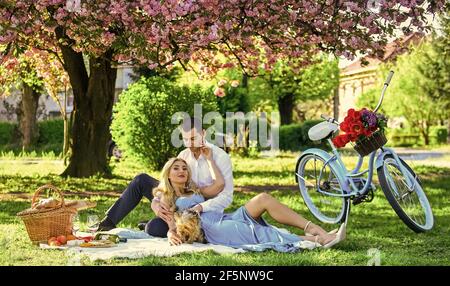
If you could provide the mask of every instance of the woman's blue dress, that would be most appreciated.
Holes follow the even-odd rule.
[[[201,226],[209,243],[222,245],[254,251],[262,251],[268,249],[272,249],[281,252],[295,252],[305,248],[314,248],[314,243],[307,241],[303,241],[299,236],[277,228],[269,224],[262,218],[256,220],[249,215],[245,207],[243,206],[232,213],[226,214],[218,212],[205,212],[201,213]],[[176,201],[176,205],[180,211],[190,208],[204,201],[204,196],[197,194],[187,197],[179,197]]]

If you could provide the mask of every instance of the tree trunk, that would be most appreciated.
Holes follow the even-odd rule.
[[[425,132],[424,131],[423,137],[424,135],[424,143],[427,147],[428,146],[430,142],[429,141],[429,134]]]
[[[63,115],[64,130],[64,134],[63,151],[63,158],[68,153],[69,149],[69,129],[69,122],[67,116],[68,115]]]
[[[243,73],[242,76],[242,82],[241,86],[244,88],[248,88],[248,78],[247,74]]]
[[[23,82],[23,90],[22,99],[20,105],[19,128],[21,135],[22,147],[26,150],[30,149],[37,141],[39,134],[36,115],[37,114],[38,104],[40,93],[36,91],[30,86]]]
[[[448,118],[447,127],[447,143],[450,144],[450,117]]]
[[[67,114],[67,88],[65,88],[64,95],[64,103],[62,107],[61,113],[63,117],[64,129],[64,133],[63,152],[62,154],[63,158],[66,158],[69,150],[69,122]]]
[[[283,97],[278,98],[278,105],[280,116],[281,125],[287,125],[292,123],[293,112],[294,104],[294,94],[292,93],[288,93],[281,96]]]
[[[339,122],[339,86],[334,90],[333,101],[333,115],[334,119],[338,120]]]
[[[429,126],[428,128],[425,123],[425,126],[422,125],[424,125],[423,122],[419,128],[420,129],[420,133],[421,133],[424,140],[424,144],[427,146],[428,146],[430,142],[429,141]]]
[[[90,69],[89,77],[84,63],[82,54],[74,51],[69,47],[65,46],[61,46],[66,71],[68,72],[74,95],[73,123],[71,127],[72,142],[71,147],[70,162],[62,176],[81,177],[87,177],[98,174],[105,176],[111,176],[108,166],[107,155],[107,145],[109,138],[109,128],[114,100],[115,84],[117,70],[111,66],[112,52],[108,51],[100,57],[90,59],[89,63]]]

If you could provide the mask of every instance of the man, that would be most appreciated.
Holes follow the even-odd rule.
[[[178,156],[186,161],[192,172],[192,179],[208,196],[212,198],[192,208],[199,212],[216,211],[223,212],[223,210],[231,204],[233,195],[233,180],[231,159],[227,153],[218,147],[206,141],[205,138],[206,132],[202,127],[201,120],[192,116],[189,120],[184,120],[180,126],[184,144],[186,149],[180,152]],[[121,196],[107,212],[105,218],[100,222],[98,231],[104,231],[112,229],[130,212],[136,207],[144,196],[152,202],[151,207],[157,217],[146,224],[145,227],[146,232],[153,236],[163,237],[167,236],[168,227],[167,222],[170,218],[172,214],[167,206],[157,200],[153,200],[152,190],[159,184],[158,180],[146,174],[140,174],[133,179]],[[224,187],[217,187],[213,186],[213,172],[212,168],[202,153],[205,148],[210,150],[214,161],[223,175],[225,182]]]

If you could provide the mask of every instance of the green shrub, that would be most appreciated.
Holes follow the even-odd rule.
[[[319,148],[329,150],[330,148],[326,141],[316,142],[310,140],[308,136],[308,132],[311,127],[323,121],[321,120],[305,120],[302,124],[298,124],[282,125],[279,130],[280,150],[287,151],[298,151],[305,150],[309,148]]]
[[[238,118],[234,117],[222,119],[222,130],[216,130],[214,131],[224,134],[222,135],[232,133],[234,143],[229,144],[223,136],[218,139],[214,136],[212,136],[213,143],[214,143],[218,146],[223,147],[227,152],[246,157],[257,156],[261,150],[271,149],[271,146],[262,146],[262,142],[260,140],[260,132],[262,131],[262,127],[266,126],[266,139],[269,139],[270,133],[270,124],[265,117],[247,117],[243,118]],[[233,126],[231,128],[227,129],[227,125]]]
[[[433,144],[446,144],[447,142],[448,131],[446,127],[442,126],[432,126],[430,132],[432,143]]]
[[[29,150],[30,152],[34,151],[47,153],[52,152],[58,154],[62,152],[64,134],[63,119],[52,119],[54,120],[38,121],[39,137],[35,145]],[[14,138],[17,126],[17,123],[6,122],[2,122],[0,125],[0,149],[6,152],[11,151],[18,152],[22,152],[21,143],[15,138]]]
[[[53,119],[51,120],[47,120],[38,122],[39,130],[39,134],[38,145],[57,144],[63,144],[64,136],[64,123],[62,119]]]
[[[422,137],[419,133],[419,132],[411,128],[393,128],[389,129],[386,129],[387,131],[386,135],[388,139],[388,143],[387,144],[392,147],[408,147],[419,146],[423,145],[423,141]]]
[[[169,80],[157,77],[150,78],[142,78],[129,86],[127,90],[123,92],[115,106],[111,128],[111,133],[114,140],[126,156],[131,156],[138,159],[151,168],[160,169],[169,158],[177,155],[181,148],[174,147],[171,143],[171,134],[177,126],[171,123],[171,116],[177,112],[188,112],[192,117],[195,103],[203,105],[202,112],[217,111],[217,104],[212,90],[205,90],[198,86],[179,86]]]
[[[302,133],[302,126],[299,124],[291,124],[289,125],[284,125],[280,126],[279,131],[279,146],[280,150],[287,151],[296,151],[300,150],[300,145],[301,145],[303,141]]]
[[[222,97],[217,97],[216,99],[218,103],[219,112],[221,113],[223,117],[226,117],[226,112],[235,112],[240,111],[246,113],[250,111],[248,100],[248,92],[246,88],[237,87],[239,88],[228,88],[226,92],[226,96]]]
[[[13,134],[16,127],[16,124],[15,124],[8,122],[0,122],[0,145],[3,145],[10,144],[12,141]]]

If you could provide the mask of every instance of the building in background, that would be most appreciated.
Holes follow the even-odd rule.
[[[396,57],[408,51],[411,45],[417,45],[424,39],[425,35],[417,32],[410,35],[395,40],[387,44],[385,49],[385,53],[382,59],[378,59],[369,57],[364,57],[340,69],[340,80],[338,93],[335,94],[334,102],[335,106],[335,118],[338,113],[338,121],[342,121],[345,116],[348,109],[356,106],[357,98],[363,94],[364,92],[373,87],[377,80],[377,70],[379,65],[387,62],[394,61]],[[365,60],[369,63],[364,66],[362,64]],[[380,93],[382,87],[380,85]]]
[[[16,90],[10,95],[0,97],[0,121],[17,121],[16,111],[21,99],[21,90]],[[61,113],[58,104],[47,94],[42,94],[39,100],[39,105],[37,113],[38,120],[42,120],[61,117]],[[115,102],[116,102],[120,93],[127,88],[129,84],[133,81],[131,77],[133,73],[132,67],[127,65],[122,65],[118,67],[115,88]],[[73,101],[74,101],[72,93],[70,89],[67,94],[66,109],[69,115],[73,109]],[[60,92],[59,97],[61,103],[64,103],[64,92]]]

